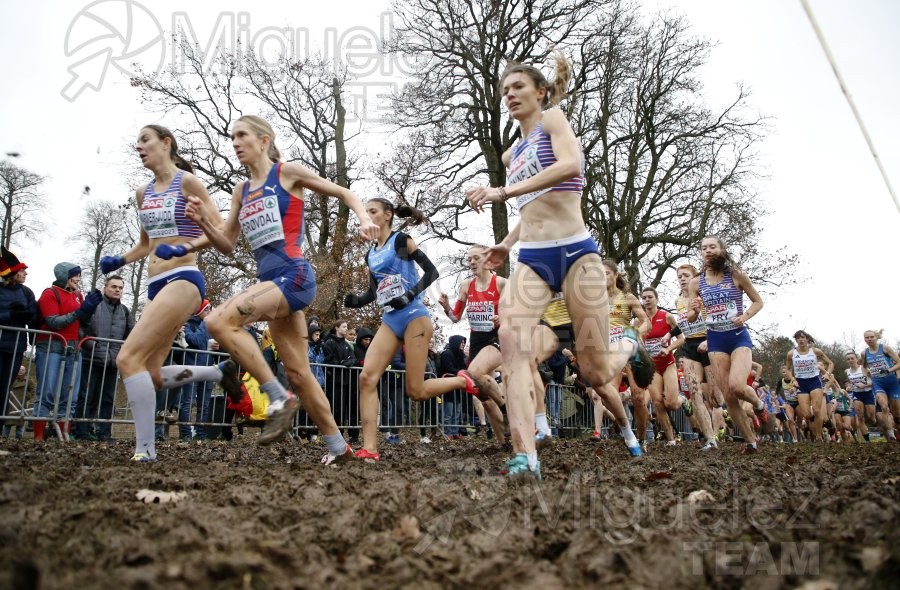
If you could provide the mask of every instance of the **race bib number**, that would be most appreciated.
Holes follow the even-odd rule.
[[[250,243],[251,249],[255,250],[267,244],[284,239],[284,230],[279,209],[277,195],[260,197],[246,203],[241,209],[239,218],[243,233]]]
[[[467,305],[467,317],[471,331],[478,332],[492,332],[495,328],[493,318],[496,314],[494,302],[477,301],[473,302],[469,301]]]
[[[624,337],[624,327],[618,326],[610,326],[610,335],[609,340],[611,344],[618,342]]]
[[[725,302],[707,306],[707,313],[706,324],[708,328],[722,331],[737,328],[733,320],[738,317],[737,304],[730,300]]]
[[[398,273],[393,275],[388,275],[379,281],[376,292],[376,301],[379,306],[385,307],[389,301],[404,294],[401,277]]]
[[[139,215],[141,223],[146,233],[151,239],[178,236],[178,231],[175,220],[176,196],[160,196],[143,199]]]
[[[819,375],[819,370],[817,364],[817,359],[814,357],[800,357],[799,359],[795,353],[793,363],[795,376],[798,378],[812,378]]]
[[[507,186],[523,181],[534,176],[543,170],[542,165],[539,160],[536,145],[528,144],[521,153],[513,158],[507,171]],[[543,194],[547,193],[551,189],[547,188],[522,195],[517,198],[517,204],[520,209]]]
[[[706,329],[706,323],[703,319],[701,314],[692,322],[687,319],[688,310],[683,310],[678,313],[677,324],[686,338],[705,334]]]
[[[663,356],[663,343],[661,338],[653,338],[645,340],[645,348],[648,354],[652,357],[658,357]]]

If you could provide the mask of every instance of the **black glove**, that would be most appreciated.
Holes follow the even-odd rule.
[[[347,293],[344,298],[344,307],[351,308],[357,308],[361,307],[358,301],[358,297],[353,293]]]
[[[387,302],[387,305],[391,307],[395,310],[399,310],[403,309],[410,304],[410,303],[414,298],[408,291],[400,296],[394,298]]]

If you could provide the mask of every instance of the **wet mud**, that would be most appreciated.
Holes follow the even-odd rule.
[[[131,443],[0,441],[0,588],[396,588],[713,588],[898,588],[900,577],[900,444],[818,445],[767,444],[757,455],[742,455],[738,445],[724,444],[716,454],[704,455],[688,443],[671,450],[656,445],[642,460],[630,460],[621,442],[561,441],[541,452],[543,481],[513,484],[495,474],[508,454],[484,438],[421,445],[411,435],[401,446],[382,445],[382,462],[324,467],[319,462],[326,449],[317,443],[283,442],[266,448],[254,444],[255,431],[231,442],[160,443],[158,464],[129,463]],[[178,501],[148,504],[136,497],[141,490],[179,494]]]

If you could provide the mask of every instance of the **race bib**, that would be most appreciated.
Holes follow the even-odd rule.
[[[663,343],[661,338],[653,338],[645,340],[645,348],[648,354],[652,357],[658,357],[663,356]]]
[[[392,275],[388,275],[379,281],[376,291],[376,301],[379,306],[385,307],[389,301],[404,294],[405,290],[403,289],[401,275],[396,274]]]
[[[243,233],[250,243],[251,249],[255,250],[267,244],[284,239],[284,230],[276,195],[260,197],[246,203],[241,209],[239,218]]]
[[[610,335],[609,340],[611,344],[618,342],[624,337],[624,327],[618,326],[610,326]]]
[[[141,208],[139,213],[140,221],[146,233],[151,239],[178,236],[178,230],[175,220],[176,196],[164,195],[162,196],[145,198],[142,202]]]
[[[706,323],[707,328],[721,331],[733,329],[737,328],[733,320],[738,317],[737,305],[734,301],[728,300],[728,301],[711,305],[706,307],[707,311]]]
[[[467,303],[467,317],[471,331],[478,332],[492,332],[495,328],[494,323],[492,319],[496,314],[494,302],[490,301],[471,301]]]
[[[543,167],[539,160],[536,145],[527,144],[523,151],[517,156],[513,158],[507,171],[507,186],[523,181],[534,176],[543,170]],[[546,188],[517,197],[517,204],[520,209],[543,194],[549,192],[550,188]]]
[[[702,314],[698,314],[697,318],[692,322],[687,319],[688,310],[683,310],[678,313],[677,324],[686,338],[705,334],[706,330],[706,323],[702,317]]]
[[[814,357],[798,357],[796,353],[793,359],[794,373],[797,378],[802,378],[806,379],[815,377],[819,375],[819,370],[817,364],[817,359]]]

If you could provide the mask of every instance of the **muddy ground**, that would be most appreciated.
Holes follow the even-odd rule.
[[[738,445],[726,445],[717,453],[705,456],[687,443],[673,450],[656,446],[641,460],[629,460],[620,442],[561,441],[542,453],[543,483],[512,486],[495,474],[506,453],[483,439],[421,445],[412,439],[400,446],[384,447],[380,464],[354,463],[336,468],[320,466],[323,446],[288,442],[265,448],[254,445],[255,431],[231,442],[160,443],[157,464],[130,464],[131,443],[1,441],[0,446],[0,588],[384,588],[666,588],[897,588],[900,583],[900,444],[820,445],[767,444],[757,456],[740,455]],[[144,504],[135,497],[139,489],[186,493],[177,503]]]

